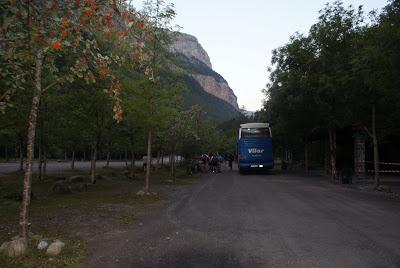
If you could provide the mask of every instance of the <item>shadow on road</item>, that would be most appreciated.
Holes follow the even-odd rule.
[[[131,266],[134,267],[158,267],[162,268],[173,267],[225,267],[240,268],[245,266],[241,265],[239,258],[232,253],[228,252],[216,252],[211,250],[203,249],[186,249],[188,250],[177,252],[169,252],[164,255],[157,260],[153,265],[149,266],[147,262],[145,265],[142,263]]]

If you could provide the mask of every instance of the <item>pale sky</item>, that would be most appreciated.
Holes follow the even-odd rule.
[[[240,108],[243,104],[249,110],[254,111],[260,109],[263,97],[261,91],[268,82],[267,68],[270,64],[272,50],[286,43],[295,32],[306,33],[312,24],[316,23],[318,16],[318,11],[323,8],[327,0],[249,0],[245,1],[233,0],[202,0],[198,1],[190,0],[165,0],[175,4],[177,15],[175,23],[182,27],[181,31],[196,36],[203,47],[209,54],[214,70],[219,73],[226,79],[238,98]],[[386,5],[387,0],[344,0],[345,6],[351,5],[356,6],[363,5],[366,13],[375,8],[379,10]]]

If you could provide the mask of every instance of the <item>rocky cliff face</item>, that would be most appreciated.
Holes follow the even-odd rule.
[[[205,50],[203,48],[198,41],[196,37],[183,33],[178,33],[171,47],[174,52],[183,54],[184,55],[190,59],[193,58],[198,60],[202,62],[212,69],[212,65],[209,57]]]
[[[237,102],[237,98],[233,91],[229,86],[226,80],[212,69],[212,65],[209,57],[207,53],[199,43],[196,37],[183,33],[179,33],[171,47],[172,51],[180,55],[181,65],[180,67],[190,74],[200,85],[206,92],[228,103],[233,106],[235,110],[240,111]]]
[[[204,75],[198,74],[193,74],[193,78],[200,84],[205,91],[231,104],[235,109],[239,110],[238,104],[237,102],[237,98],[228,84],[224,79],[218,81],[218,80],[211,76]]]

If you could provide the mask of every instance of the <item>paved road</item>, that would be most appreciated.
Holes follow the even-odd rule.
[[[66,170],[71,170],[71,161],[60,161],[60,162],[53,160],[49,160],[46,167],[49,173],[60,172]],[[19,162],[9,162],[7,163],[0,163],[0,174],[4,173],[2,174],[18,171],[19,167]],[[90,165],[91,165],[90,161],[75,161],[75,169],[90,169]],[[115,168],[122,168],[126,166],[126,161],[110,161],[110,167]],[[99,168],[106,166],[106,161],[97,161],[96,164]],[[33,171],[35,174],[38,170],[38,163],[36,160],[34,163]],[[142,161],[138,159],[135,163],[135,167],[142,167]],[[164,159],[164,164],[168,164],[170,158],[166,157]],[[156,163],[156,159],[152,159],[152,163],[154,164]],[[128,160],[128,166],[130,163]]]
[[[175,194],[170,203],[142,222],[138,222],[127,231],[115,231],[93,239],[90,243],[89,257],[83,264],[87,267],[342,267],[400,267],[400,201],[380,194],[369,193],[328,183],[321,177],[306,178],[287,175],[240,175],[234,171],[221,174],[210,174],[192,186]]]

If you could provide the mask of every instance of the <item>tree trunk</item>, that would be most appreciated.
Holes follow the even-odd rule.
[[[75,166],[75,151],[72,151],[71,167],[72,170],[74,170]]]
[[[43,176],[46,176],[47,168],[47,153],[48,152],[44,151],[43,156]]]
[[[39,153],[38,158],[39,158],[38,161],[38,176],[39,180],[42,180],[43,179],[42,170],[43,159],[42,158],[42,147],[41,142],[39,142],[38,155]]]
[[[173,152],[172,150],[171,157],[170,170],[170,174],[171,178],[175,179],[175,149]]]
[[[162,151],[161,156],[161,167],[164,167],[164,154]]]
[[[8,162],[9,161],[8,152],[8,148],[6,144],[5,147],[5,162]]]
[[[65,151],[64,154],[64,160],[67,161],[68,159],[67,155],[67,151]]]
[[[160,168],[160,158],[161,154],[159,150],[157,153],[157,154],[156,170],[158,171]]]
[[[125,161],[126,169],[128,166],[128,153],[126,149],[125,150]]]
[[[106,168],[109,168],[110,164],[110,162],[111,154],[109,150],[107,153]]]
[[[29,218],[31,195],[32,169],[33,169],[34,145],[37,121],[38,109],[40,101],[41,93],[41,80],[43,57],[43,52],[40,48],[36,53],[35,74],[35,88],[32,100],[32,103],[28,122],[27,145],[27,157],[26,168],[24,176],[23,187],[22,199],[20,211],[20,217],[19,221],[20,227],[20,237],[24,240],[25,244],[28,244],[29,228]]]
[[[330,151],[329,153],[330,149],[329,151],[328,146],[329,145],[325,144],[324,149],[324,166],[326,174],[330,174]]]
[[[131,169],[133,170],[135,167],[135,157],[134,152],[135,151],[131,150]]]
[[[331,171],[331,175],[332,179],[336,179],[337,175],[336,164],[336,130],[334,127],[330,126],[329,129],[329,133],[330,151],[330,155]]]
[[[42,154],[43,138],[44,127],[43,118],[43,106],[40,102],[39,104],[39,113],[42,113],[42,116],[38,115],[39,121],[38,123],[39,127],[39,133],[38,160],[38,179],[41,180],[43,179],[42,166],[43,168],[43,152]]]
[[[98,146],[94,145],[92,150],[91,165],[91,183],[94,184],[96,183],[96,165],[97,151],[97,147]]]
[[[308,175],[309,169],[309,145],[307,140],[306,139],[304,146],[304,165],[305,171]]]
[[[22,144],[21,142],[19,153],[20,155],[19,154],[20,160],[19,171],[23,171],[24,158]]]
[[[377,187],[381,185],[379,174],[380,170],[379,169],[379,152],[378,141],[376,133],[376,109],[375,104],[373,104],[372,109],[372,137],[373,141],[374,161],[374,175],[375,187]]]
[[[151,130],[149,130],[148,135],[147,153],[146,166],[147,166],[146,169],[145,186],[145,191],[148,192],[149,190],[149,185],[151,166],[151,157],[152,149],[151,151],[152,143],[152,134]]]

